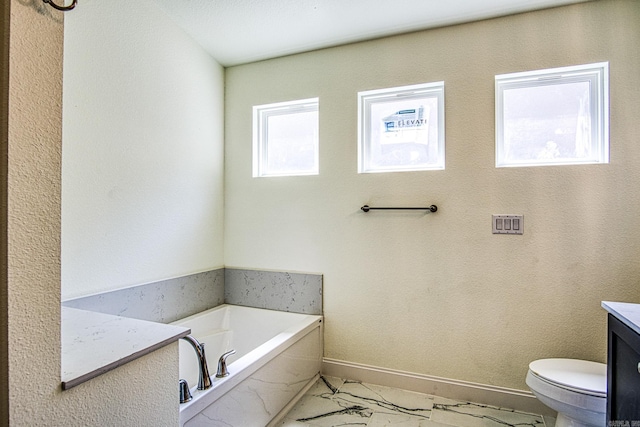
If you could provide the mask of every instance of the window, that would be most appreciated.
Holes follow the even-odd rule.
[[[315,175],[319,174],[318,149],[318,98],[257,106],[253,106],[253,177],[308,175]]]
[[[608,119],[608,63],[593,64],[502,75],[496,76],[496,167],[609,163]]]
[[[358,173],[432,170],[444,169],[444,82],[432,83],[361,92],[358,93],[358,118],[359,122],[358,137]]]

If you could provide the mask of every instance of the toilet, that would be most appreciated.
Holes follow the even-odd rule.
[[[548,407],[558,412],[555,427],[602,427],[606,425],[607,366],[601,363],[572,359],[541,359],[530,363],[526,379],[526,383],[537,398]]]

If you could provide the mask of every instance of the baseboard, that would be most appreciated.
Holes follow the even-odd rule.
[[[336,377],[408,390],[456,400],[466,401],[511,409],[518,411],[556,417],[556,413],[544,405],[529,391],[520,390],[444,378],[425,375],[326,358],[323,358],[322,371],[323,375]]]

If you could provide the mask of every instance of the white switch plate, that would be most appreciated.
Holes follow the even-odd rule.
[[[523,234],[523,230],[524,226],[523,221],[523,215],[519,215],[503,214],[497,215],[493,214],[492,217],[492,230],[493,234]]]

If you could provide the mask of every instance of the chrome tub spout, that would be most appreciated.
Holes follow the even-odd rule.
[[[198,359],[199,373],[199,377],[197,389],[200,390],[205,390],[211,387],[212,385],[209,373],[205,354],[204,343],[201,343],[189,334],[181,339],[183,339],[190,343],[196,352]]]

